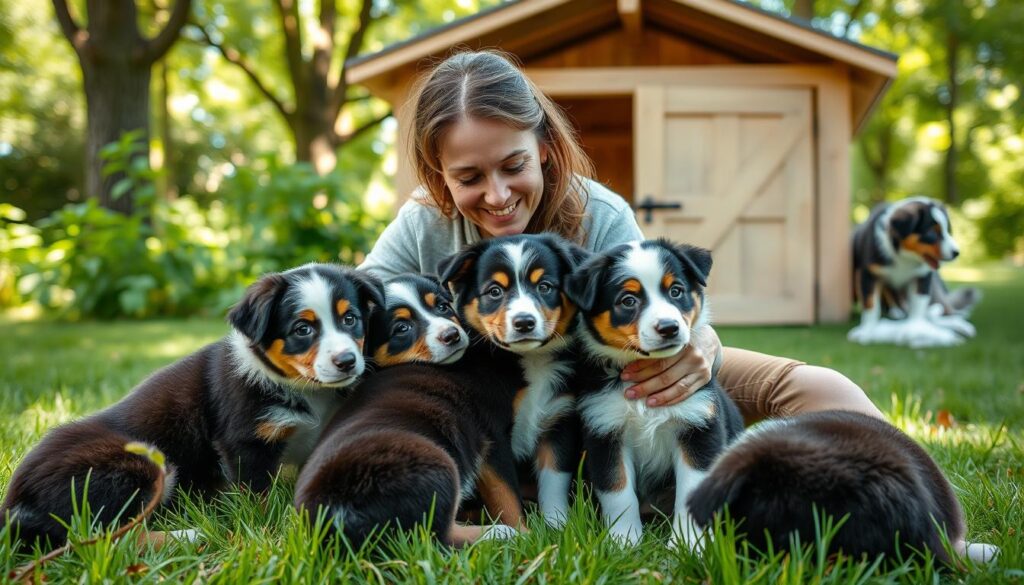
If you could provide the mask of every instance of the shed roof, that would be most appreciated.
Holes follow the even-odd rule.
[[[378,52],[354,58],[348,62],[347,73],[349,83],[363,84],[379,94],[407,80],[425,59],[441,58],[455,46],[480,47],[499,47],[516,55],[528,65],[532,58],[600,32],[637,22],[689,38],[728,53],[750,63],[837,63],[848,67],[851,83],[852,117],[856,128],[860,127],[870,111],[897,73],[896,55],[829,34],[800,19],[789,18],[732,0],[519,0],[499,5],[389,46]]]

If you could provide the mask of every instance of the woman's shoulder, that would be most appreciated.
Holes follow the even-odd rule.
[[[592,212],[599,210],[618,214],[630,208],[629,203],[620,195],[601,183],[593,179],[585,178],[584,182],[587,192],[587,209]]]

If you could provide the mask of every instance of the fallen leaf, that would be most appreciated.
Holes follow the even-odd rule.
[[[947,410],[941,410],[937,412],[936,421],[937,425],[943,428],[951,428],[955,426],[956,422],[954,418],[951,413]]]
[[[141,575],[146,573],[150,570],[147,564],[142,563],[139,563],[128,566],[125,570],[125,574],[130,576],[133,575]]]

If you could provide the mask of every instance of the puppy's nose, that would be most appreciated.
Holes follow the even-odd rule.
[[[518,315],[513,318],[513,328],[520,333],[528,333],[534,330],[536,326],[536,320],[533,316],[527,315]]]
[[[460,339],[460,334],[458,329],[454,327],[451,327],[440,333],[438,339],[445,345],[450,346],[456,344]]]
[[[952,252],[952,258],[955,259],[960,255],[960,251],[958,249],[954,249]]]
[[[670,339],[676,337],[680,330],[678,321],[671,319],[660,319],[655,325],[655,331],[665,339]]]
[[[341,372],[348,372],[352,370],[356,364],[357,358],[356,354],[350,351],[346,351],[338,354],[332,357],[332,362]]]

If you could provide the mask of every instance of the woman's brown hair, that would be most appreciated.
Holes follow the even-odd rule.
[[[412,153],[419,181],[431,201],[447,216],[453,217],[455,212],[454,200],[444,181],[440,160],[440,140],[451,125],[464,117],[499,121],[516,130],[534,131],[541,144],[546,145],[548,157],[543,167],[544,190],[539,203],[526,228],[526,233],[554,232],[581,244],[585,237],[582,226],[587,194],[585,178],[593,178],[593,165],[579,144],[572,126],[559,107],[539,90],[518,67],[510,55],[495,50],[453,53],[419,81],[414,92],[414,122],[411,128]]]

